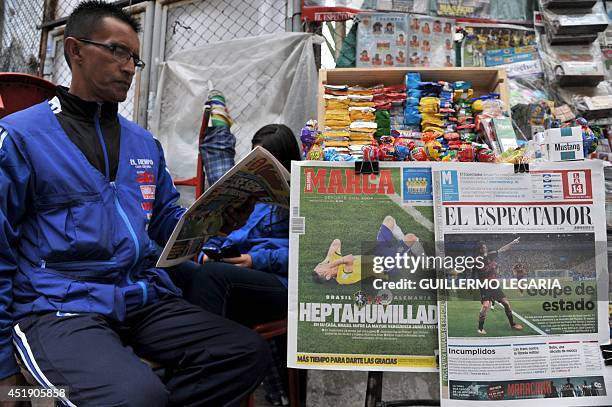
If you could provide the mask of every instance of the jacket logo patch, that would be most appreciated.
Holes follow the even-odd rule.
[[[137,169],[149,169],[153,167],[155,162],[151,159],[141,158],[135,159],[137,158],[130,158],[129,161],[131,166],[132,166]]]
[[[156,186],[154,185],[141,185],[140,188],[143,198],[143,199],[148,200],[154,200],[155,198],[155,194]]]
[[[138,171],[137,174],[137,182],[141,184],[154,184],[155,182],[155,177],[153,173],[145,171]]]

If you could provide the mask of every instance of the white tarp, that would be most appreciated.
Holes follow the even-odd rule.
[[[300,130],[308,120],[316,117],[317,85],[318,81],[313,49],[313,44],[318,42],[320,37],[305,33],[277,33],[261,36],[220,42],[176,53],[163,63],[151,122],[151,130],[160,141],[164,149],[168,167],[175,178],[188,178],[195,175],[197,155],[197,142],[204,104],[208,93],[208,81],[225,94],[230,113],[235,122],[231,129],[237,138],[237,160],[246,155],[251,147],[250,141],[254,133],[265,124],[282,123],[291,128],[298,138]]]

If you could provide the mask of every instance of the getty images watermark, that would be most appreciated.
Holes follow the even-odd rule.
[[[373,282],[373,288],[380,290],[435,290],[439,289],[448,290],[475,290],[482,289],[486,290],[505,289],[536,290],[561,290],[562,286],[559,280],[555,278],[527,278],[523,276],[516,278],[497,278],[495,270],[486,270],[489,266],[484,256],[427,256],[423,254],[416,256],[406,253],[398,253],[392,256],[372,256],[372,268],[375,278]],[[392,270],[414,273],[419,269],[424,270],[444,269],[452,277],[458,277],[468,270],[476,270],[480,276],[472,278],[440,278],[430,279],[424,278],[417,280],[402,278],[397,281],[386,281],[382,276]]]

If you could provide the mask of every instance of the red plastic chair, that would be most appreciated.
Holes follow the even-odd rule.
[[[21,110],[28,108],[45,100],[53,98],[56,93],[56,85],[42,78],[28,74],[0,72],[0,118]]]
[[[198,138],[198,147],[197,164],[196,175],[193,177],[185,179],[175,179],[174,182],[175,186],[189,186],[195,188],[195,197],[196,199],[200,197],[204,191],[205,187],[205,177],[202,158],[199,146],[203,143],[208,125],[210,114],[210,106],[205,106]]]

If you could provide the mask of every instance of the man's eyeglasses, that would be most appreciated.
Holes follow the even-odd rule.
[[[98,46],[103,47],[107,49],[112,52],[113,57],[119,62],[126,63],[129,59],[133,59],[136,68],[141,69],[145,67],[145,63],[136,55],[131,53],[131,51],[125,47],[115,44],[109,44],[98,42],[83,38],[75,38],[81,42]]]

